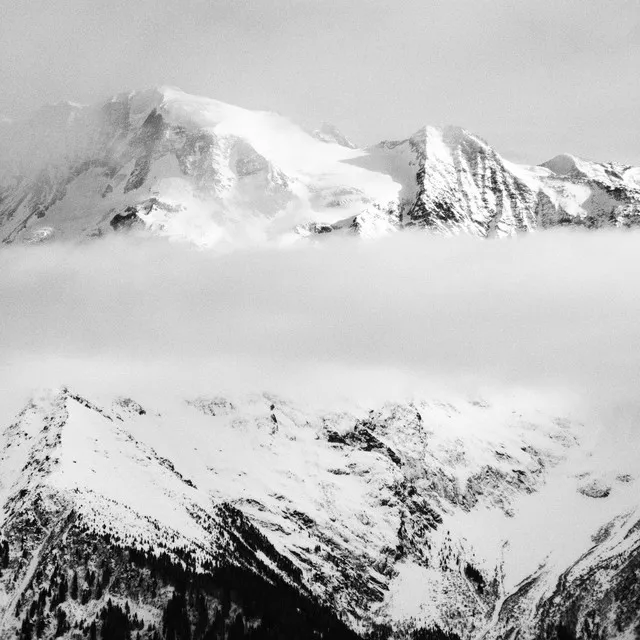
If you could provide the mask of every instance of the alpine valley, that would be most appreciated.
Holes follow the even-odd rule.
[[[130,388],[124,396],[90,381],[34,391],[14,412],[0,411],[0,640],[48,638],[107,640],[365,639],[370,640],[632,640],[640,637],[640,464],[587,410],[543,391],[489,391],[480,397],[434,391],[401,398],[391,388],[369,403],[349,396],[327,400],[269,390],[225,392],[212,383],[208,393],[172,390],[139,396]],[[307,130],[274,113],[249,111],[167,87],[118,95],[93,107],[66,103],[45,107],[20,122],[0,122],[0,233],[6,254],[48,255],[46,247],[20,248],[24,244],[101,246],[107,236],[163,236],[207,249],[296,244],[305,253],[311,241],[334,236],[378,237],[410,228],[436,234],[500,238],[555,227],[634,227],[640,220],[640,168],[561,155],[533,168],[508,162],[479,137],[463,129],[426,127],[406,139],[359,149],[331,124]],[[402,333],[404,317],[387,330]],[[114,322],[114,340],[127,330]],[[48,301],[44,284],[36,294]]]

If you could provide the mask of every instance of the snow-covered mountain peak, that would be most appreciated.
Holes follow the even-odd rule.
[[[552,171],[558,175],[570,175],[578,169],[579,160],[574,156],[568,153],[564,153],[558,155],[551,159],[541,164],[540,166],[545,167]]]
[[[561,224],[589,226],[632,226],[640,219],[640,169],[611,163],[599,164],[563,154],[536,168],[509,163],[483,139],[460,127],[424,127],[405,140],[385,142],[359,150],[331,124],[311,133],[277,113],[249,110],[205,97],[190,95],[174,87],[160,87],[120,94],[92,106],[68,103],[46,107],[26,120],[8,125],[0,143],[0,232],[3,242],[36,242],[58,238],[95,237],[134,226],[155,233],[187,239],[201,245],[242,245],[269,242],[289,242],[304,236],[335,231],[373,237],[410,226],[447,234],[466,233],[482,237],[510,235]]]
[[[443,144],[452,149],[466,144],[477,149],[491,149],[490,145],[483,139],[462,127],[453,125],[436,126],[432,125],[425,125],[413,134],[409,139],[417,143],[430,144],[437,144],[438,140]]]
[[[511,403],[457,399],[381,402],[367,411],[344,405],[320,410],[271,393],[224,397],[218,394],[165,401],[160,405],[104,394],[94,398],[65,388],[36,394],[0,434],[0,531],[10,547],[10,561],[0,577],[0,629],[4,633],[20,624],[42,580],[49,580],[53,562],[65,562],[65,571],[86,574],[66,545],[70,539],[83,550],[87,539],[118,575],[121,549],[187,564],[195,571],[211,571],[219,562],[249,570],[255,578],[284,582],[329,607],[362,633],[384,623],[396,631],[437,625],[464,638],[496,637],[519,625],[525,639],[537,637],[542,625],[563,620],[563,603],[554,602],[554,589],[582,589],[582,577],[595,564],[615,563],[625,576],[640,545],[635,479],[627,474],[597,483],[596,470],[575,466],[582,446],[581,424],[541,412],[531,398],[512,398]],[[158,622],[158,598],[120,577],[102,587],[109,597],[146,603],[141,613],[147,622]],[[616,602],[623,603],[628,594],[598,599],[597,592],[589,601],[619,626],[632,624],[617,616]],[[77,609],[80,603],[63,607],[69,617],[95,615],[97,608]],[[563,515],[556,521],[539,520],[540,504]],[[589,616],[579,608],[577,625]],[[102,591],[91,596],[101,601]]]
[[[337,144],[350,149],[354,149],[357,147],[334,125],[324,121],[319,128],[313,131],[313,136],[318,139],[325,142]]]
[[[593,181],[609,189],[610,193],[617,189],[619,194],[623,195],[623,190],[630,190],[631,197],[638,196],[636,192],[640,187],[640,168],[612,162],[601,163],[577,157],[570,154],[561,154],[542,164],[541,166],[547,168],[557,175],[580,181]]]
[[[254,112],[210,98],[186,93],[178,88],[169,86],[160,86],[147,93],[132,93],[132,101],[143,109],[140,110],[149,112],[154,108],[160,110],[172,124],[187,124],[193,126],[205,128],[212,128],[224,121],[246,118],[251,118],[253,114],[258,114],[262,112]]]

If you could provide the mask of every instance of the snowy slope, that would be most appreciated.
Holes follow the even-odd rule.
[[[640,544],[638,470],[609,464],[595,456],[587,427],[576,421],[538,410],[540,399],[527,396],[474,401],[451,397],[444,401],[418,399],[366,408],[343,404],[319,409],[267,394],[231,398],[216,396],[166,400],[162,406],[144,406],[128,398],[86,398],[68,389],[38,394],[4,429],[0,443],[0,531],[9,545],[9,562],[0,579],[0,617],[3,634],[42,618],[28,607],[42,583],[59,581],[60,565],[86,578],[90,570],[74,559],[88,543],[112,566],[102,590],[84,605],[67,599],[58,604],[70,622],[95,617],[110,596],[130,605],[149,624],[159,625],[172,588],[141,590],[120,559],[124,548],[147,553],[152,578],[161,553],[195,572],[209,575],[215,566],[238,566],[270,584],[281,584],[327,607],[359,634],[387,627],[393,634],[422,627],[447,629],[463,638],[502,637],[516,628],[523,638],[533,638],[566,623],[579,630],[597,613],[600,637],[618,637],[612,630],[630,634],[638,623],[637,593],[621,588],[633,578]],[[581,578],[599,566],[597,587]]]
[[[416,226],[447,234],[466,233],[483,237],[511,235],[557,225],[568,224],[592,227],[634,225],[640,210],[640,187],[637,168],[583,161],[573,159],[582,169],[572,170],[557,158],[537,167],[517,165],[504,159],[487,143],[476,135],[457,127],[425,127],[407,140],[396,142],[384,142],[370,149],[365,166],[382,166],[404,187],[398,197],[402,226]]]
[[[13,135],[6,138],[0,195],[0,217],[4,241],[38,238],[49,233],[66,238],[108,232],[114,216],[131,214],[151,229],[177,237],[184,237],[203,245],[224,241],[252,243],[289,234],[295,226],[319,215],[332,222],[373,202],[387,203],[396,197],[398,186],[388,177],[343,162],[363,153],[326,140],[320,140],[276,114],[249,111],[213,100],[187,95],[176,89],[164,88],[119,95],[103,104],[87,107],[60,105],[37,112],[31,120],[13,127]]]
[[[288,242],[298,237],[338,230],[374,237],[405,227],[421,227],[440,233],[467,233],[483,237],[510,235],[556,225],[625,226],[635,225],[640,211],[640,169],[611,163],[599,164],[563,154],[538,167],[519,166],[504,160],[489,144],[464,129],[425,127],[406,140],[358,149],[334,127],[326,124],[310,133],[278,114],[246,110],[211,99],[188,95],[175,88],[164,87],[118,95],[95,106],[61,103],[42,108],[24,121],[4,123],[0,144],[0,233],[4,242],[97,236],[136,226],[203,245],[237,246],[271,241]]]

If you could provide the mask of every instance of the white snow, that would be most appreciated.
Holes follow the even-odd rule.
[[[53,228],[53,238],[71,238],[109,231],[108,219],[130,206],[143,206],[149,196],[181,209],[169,216],[157,211],[146,220],[149,227],[157,233],[189,240],[203,246],[243,246],[291,240],[293,228],[312,222],[348,227],[345,222],[361,216],[360,234],[377,238],[398,228],[395,220],[384,220],[388,210],[401,217],[421,192],[430,206],[450,208],[455,223],[435,221],[432,227],[442,233],[482,235],[511,235],[521,228],[536,228],[535,199],[543,195],[552,203],[544,212],[545,221],[568,215],[579,220],[591,215],[610,218],[611,210],[621,204],[609,194],[593,186],[594,182],[628,190],[639,198],[640,169],[594,163],[563,153],[538,168],[519,165],[501,159],[483,140],[462,129],[425,126],[407,140],[359,149],[328,142],[278,114],[241,108],[208,98],[190,95],[170,86],[114,96],[106,105],[116,105],[114,113],[129,113],[129,127],[111,133],[116,139],[102,140],[103,104],[85,106],[69,102],[44,107],[26,120],[14,123],[0,141],[0,186],[8,188],[19,208],[3,229],[3,238],[38,237],[40,227]],[[150,171],[141,188],[123,193],[134,162],[120,166],[118,175],[112,178],[101,169],[92,169],[74,178],[70,168],[95,157],[96,145],[114,145],[115,157],[135,139],[150,114],[159,113],[170,129],[150,159]],[[206,135],[215,141],[213,154],[204,165],[196,147],[190,151],[194,173],[184,173],[177,160],[183,135]],[[31,217],[21,237],[20,227],[37,205],[29,195],[35,192],[43,203],[57,193],[59,198],[42,219]],[[255,153],[266,163],[249,176],[238,172],[235,162],[254,160]],[[534,196],[513,204],[513,181],[526,185]],[[19,176],[33,178],[37,184],[23,201]],[[211,184],[201,185],[198,173],[205,172]],[[633,208],[618,215],[634,214]],[[417,182],[422,168],[422,184]]]

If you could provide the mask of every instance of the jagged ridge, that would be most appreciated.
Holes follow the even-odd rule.
[[[310,134],[276,114],[250,111],[164,87],[115,96],[106,102],[88,107],[66,103],[42,109],[26,121],[7,124],[0,147],[0,232],[4,242],[97,236],[128,228],[133,221],[157,233],[185,238],[206,245],[221,243],[242,244],[288,239],[336,231],[376,237],[405,227],[417,227],[440,233],[466,233],[483,237],[510,235],[560,225],[634,227],[640,218],[640,169],[611,163],[598,164],[563,154],[537,167],[518,166],[503,159],[488,143],[464,129],[425,127],[407,139],[358,150],[336,128],[326,124]]]
[[[614,630],[629,632],[637,626],[637,593],[630,587],[640,542],[639,511],[621,513],[592,533],[591,546],[564,565],[540,555],[541,569],[516,582],[523,562],[508,563],[501,552],[492,555],[475,534],[496,535],[496,527],[525,516],[527,500],[545,489],[545,477],[581,444],[571,423],[518,408],[516,419],[511,409],[478,402],[385,404],[368,412],[317,412],[269,394],[242,398],[202,397],[186,400],[165,422],[160,411],[129,398],[91,399],[67,389],[33,399],[2,434],[0,489],[3,516],[0,525],[8,549],[0,584],[0,606],[3,634],[14,628],[28,635],[42,625],[53,634],[58,627],[65,638],[81,627],[89,635],[93,620],[98,632],[111,616],[125,624],[116,607],[144,622],[146,637],[169,637],[163,619],[169,608],[200,638],[211,625],[228,635],[241,612],[243,629],[258,633],[266,618],[272,632],[292,623],[303,637],[312,627],[350,636],[337,617],[360,635],[421,637],[422,627],[466,638],[497,637],[516,628],[522,638],[550,637],[563,625],[578,637],[616,637]],[[579,491],[593,480],[584,474],[572,481],[575,500],[608,501],[633,489],[634,478],[622,475],[609,490],[590,497]],[[56,596],[77,581],[76,598]],[[289,594],[279,609],[273,604],[276,591]],[[494,525],[478,525],[481,514],[491,514]],[[228,589],[234,604],[224,607],[223,590]],[[186,442],[177,415],[189,426]],[[240,587],[252,579],[251,596]],[[519,545],[505,530],[505,543]],[[256,592],[264,602],[256,610]]]

